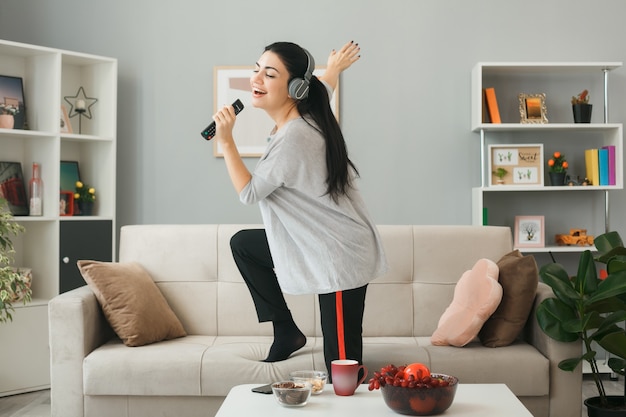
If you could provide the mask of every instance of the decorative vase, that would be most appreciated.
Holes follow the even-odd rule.
[[[592,109],[592,104],[579,103],[581,104],[574,104],[572,105],[574,121],[576,123],[590,123],[591,119]]]
[[[84,216],[89,216],[93,214],[94,202],[78,201],[78,203],[79,215]]]
[[[587,398],[584,403],[587,408],[587,413],[588,417],[626,417],[626,404],[624,396],[608,396],[606,397],[609,404],[610,408],[600,407],[600,396]]]
[[[4,115],[0,115],[0,128],[11,129],[15,128],[14,127],[15,120],[13,115],[7,114],[2,114]]]
[[[551,185],[554,186],[564,186],[565,184],[566,173],[564,172],[549,172],[549,176]]]

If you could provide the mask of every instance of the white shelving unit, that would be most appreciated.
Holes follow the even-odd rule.
[[[37,161],[41,166],[41,176],[44,184],[43,217],[16,216],[15,220],[26,228],[26,232],[15,238],[15,265],[33,268],[33,301],[26,305],[16,304],[12,322],[0,324],[0,396],[46,388],[50,386],[47,303],[51,298],[63,291],[65,281],[69,275],[78,273],[75,263],[77,257],[113,261],[115,250],[116,155],[117,60],[109,58],[0,40],[0,75],[23,78],[27,130],[0,129],[0,161],[21,162],[25,185],[30,181],[32,164]],[[82,180],[96,188],[97,202],[93,216],[59,216],[60,161],[78,161]],[[81,85],[89,97],[99,99],[92,109],[92,119],[82,118],[82,134],[78,132],[78,118],[70,118],[75,134],[60,133],[61,105],[67,105],[62,98],[66,96],[75,96]],[[72,246],[81,249],[71,251]]]
[[[480,134],[480,185],[472,189],[472,223],[478,225],[485,224],[485,208],[487,224],[514,227],[515,215],[545,215],[545,248],[524,248],[523,252],[579,252],[590,247],[556,246],[553,240],[556,233],[568,233],[570,228],[585,228],[590,235],[597,235],[609,230],[609,191],[623,189],[623,124],[609,123],[608,85],[609,73],[622,66],[622,62],[592,62],[554,63],[521,62],[505,63],[477,63],[472,71],[471,118],[472,130]],[[489,145],[532,144],[544,144],[544,186],[498,185],[489,186],[490,171],[488,159]],[[574,179],[586,177],[584,150],[590,148],[599,148],[606,145],[614,145],[616,149],[616,186],[549,186],[547,161],[555,150],[565,155],[570,165],[568,173]],[[548,124],[521,124],[519,114],[519,93],[533,94],[546,93]],[[573,123],[570,98],[584,89],[589,89],[593,108],[592,121],[588,124]],[[495,88],[502,124],[483,123],[483,88]]]

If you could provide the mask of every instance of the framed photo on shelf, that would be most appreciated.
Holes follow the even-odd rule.
[[[519,101],[520,123],[525,124],[544,124],[548,123],[546,101],[546,93],[534,94],[529,94],[521,93],[518,95]]]
[[[26,116],[24,95],[23,82],[22,78],[11,76],[0,75],[0,106],[3,110],[2,115],[7,111],[4,109],[13,109],[12,114],[14,111],[14,129],[26,129]]]
[[[489,155],[489,187],[500,185],[521,186],[544,186],[543,180],[544,176],[543,167],[543,144],[510,144],[506,145],[489,145],[488,149]]]
[[[76,186],[76,182],[80,181],[79,164],[77,161],[60,161],[60,190],[69,192],[74,193]]]
[[[23,175],[21,164],[20,162],[0,162],[0,196],[4,198],[7,202],[10,213],[15,216],[29,216],[29,207]]]
[[[74,193],[70,191],[60,191],[59,206],[59,216],[73,216],[74,212]]]
[[[60,131],[62,133],[73,133],[71,124],[66,107],[62,105],[61,104]]]
[[[514,241],[514,247],[545,247],[545,239],[544,216],[515,216]]]
[[[233,133],[238,150],[242,157],[259,157],[263,155],[268,144],[270,133],[275,125],[273,121],[264,110],[256,108],[251,105],[251,93],[250,78],[254,71],[254,66],[219,66],[214,68],[214,111],[225,105],[233,103],[236,99],[240,99],[244,106],[244,110],[237,116],[237,121],[234,128]],[[339,98],[338,85],[331,99],[331,108],[338,120]],[[223,157],[223,152],[217,141],[213,141],[215,157]],[[321,76],[325,71],[324,67],[315,68],[314,75]],[[211,122],[210,117],[207,124]]]

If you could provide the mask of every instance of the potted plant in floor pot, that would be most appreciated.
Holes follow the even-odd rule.
[[[585,89],[580,93],[576,96],[573,96],[571,101],[572,105],[574,121],[576,123],[590,123],[591,119],[592,110],[592,106],[589,102],[588,90]]]
[[[547,163],[549,167],[549,176],[551,185],[556,186],[561,186],[565,185],[565,181],[567,170],[569,164],[566,160],[564,155],[557,151],[553,153],[553,157],[549,159]]]
[[[580,257],[576,276],[570,278],[562,265],[555,263],[545,265],[539,270],[542,281],[552,288],[555,297],[544,300],[537,309],[537,318],[540,328],[550,337],[561,342],[574,342],[580,340],[583,344],[583,354],[579,357],[565,359],[558,364],[559,368],[566,371],[572,371],[584,361],[588,362],[599,396],[585,399],[589,417],[608,416],[626,416],[626,396],[607,396],[598,367],[594,342],[613,355],[608,365],[623,376],[626,359],[626,332],[618,325],[626,320],[626,248],[617,232],[609,232],[595,238],[594,242],[599,253],[594,260],[589,250],[584,251]],[[606,264],[606,271],[598,276],[596,262]]]
[[[24,231],[23,227],[17,223],[13,221],[13,217],[7,208],[6,201],[0,196],[0,323],[12,321],[13,303],[21,299],[25,303],[31,300],[31,293],[30,282],[17,270],[11,266],[12,258],[14,251],[11,236],[15,236]]]

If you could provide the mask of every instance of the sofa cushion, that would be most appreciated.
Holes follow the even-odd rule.
[[[158,341],[171,339],[187,335],[184,328],[169,306],[167,302],[148,273],[137,263],[114,263],[83,260],[77,262],[80,271],[85,280],[94,293],[103,310],[104,314],[114,331],[127,346],[140,346]]]
[[[500,347],[509,345],[516,339],[526,323],[532,308],[538,284],[538,270],[535,258],[531,255],[523,256],[518,249],[503,256],[497,263],[499,270],[499,282],[503,290],[502,300],[494,313],[486,322],[479,333],[479,338],[482,344],[489,347]]]
[[[502,298],[502,288],[498,282],[498,267],[496,263],[484,258],[477,261],[473,268],[462,275],[455,287],[453,299],[440,318],[437,328],[431,337],[432,345],[450,345],[460,347],[465,345],[476,337],[483,324],[496,309]]]

